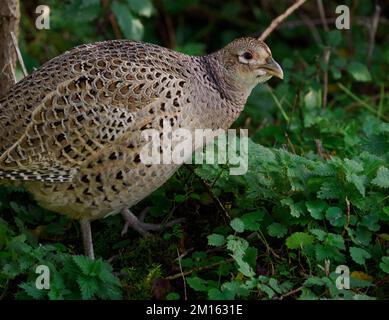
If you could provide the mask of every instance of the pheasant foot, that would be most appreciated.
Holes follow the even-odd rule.
[[[122,215],[125,221],[125,224],[122,230],[121,234],[122,236],[127,233],[129,227],[130,227],[140,233],[141,235],[146,236],[150,235],[149,231],[158,231],[172,226],[175,224],[183,222],[185,219],[183,218],[175,219],[167,223],[161,224],[157,224],[145,223],[144,220],[147,209],[143,210],[138,219],[128,208],[122,210]]]

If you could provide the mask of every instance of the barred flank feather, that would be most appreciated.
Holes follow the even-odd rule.
[[[74,174],[75,174],[76,170],[51,168],[50,170],[26,170],[22,169],[10,170],[5,171],[0,169],[0,179],[6,179],[14,181],[20,180],[25,181],[33,181],[56,182],[65,182],[70,181]]]

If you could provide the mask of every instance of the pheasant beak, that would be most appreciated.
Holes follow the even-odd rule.
[[[274,76],[278,77],[278,78],[282,79],[284,78],[284,74],[282,69],[280,65],[270,56],[266,61],[266,64],[262,65],[261,68],[265,69],[268,74]]]

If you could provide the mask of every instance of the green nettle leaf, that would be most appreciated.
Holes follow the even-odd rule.
[[[317,277],[311,277],[304,281],[304,286],[310,287],[315,286],[325,286],[325,283],[321,278]]]
[[[367,246],[371,242],[372,236],[372,232],[368,230],[369,229],[362,225],[359,225],[355,231],[351,229],[348,230],[348,234],[354,239],[354,243],[358,245]]]
[[[80,276],[77,278],[77,282],[81,291],[82,299],[86,300],[87,299],[91,299],[97,291],[98,289],[98,284],[96,280],[96,278],[92,277],[84,276]]]
[[[285,236],[287,232],[287,228],[283,225],[279,223],[272,223],[272,224],[268,226],[267,231],[268,229],[268,234],[273,237],[281,238]]]
[[[291,198],[287,198],[282,200],[281,199],[281,204],[288,206],[289,206],[291,215],[297,218],[304,213],[304,207],[302,202],[294,203],[293,199]]]
[[[321,229],[311,229],[310,232],[311,233],[316,236],[316,238],[320,241],[324,241],[325,237],[327,236],[327,232],[326,232]]]
[[[249,263],[243,260],[249,246],[248,242],[244,239],[231,235],[227,237],[227,249],[233,252],[231,255],[233,257],[235,261],[238,265],[238,270],[244,275],[250,278],[251,278],[256,275]]]
[[[342,195],[342,189],[338,182],[334,179],[330,178],[323,182],[321,187],[317,194],[319,199],[339,199]]]
[[[233,297],[227,297],[225,293],[224,292],[222,293],[219,289],[215,288],[211,288],[208,292],[208,299],[211,300],[222,300],[233,299]]]
[[[372,80],[371,75],[367,67],[363,64],[362,63],[353,61],[348,65],[347,70],[352,76],[355,80],[363,82],[367,82]]]
[[[363,216],[361,220],[360,225],[366,226],[369,230],[375,232],[379,230],[380,228],[379,220],[379,216],[377,214],[373,213],[371,214],[370,214]]]
[[[216,234],[212,234],[207,237],[208,239],[208,244],[212,246],[221,246],[225,244],[225,237],[222,235]]]
[[[207,291],[207,281],[198,277],[191,277],[186,279],[188,284],[193,290],[198,291]]]
[[[327,236],[325,244],[338,248],[337,249],[345,250],[345,244],[342,235],[338,234],[328,233]]]
[[[90,273],[91,267],[94,262],[94,261],[90,259],[90,258],[83,255],[75,255],[77,256],[73,256],[73,260],[85,275],[87,275]]]
[[[257,259],[258,251],[256,248],[252,247],[248,247],[245,252],[244,259],[244,261],[248,263],[252,268],[254,268],[256,267],[256,263]]]
[[[354,184],[357,189],[364,198],[365,195],[365,185],[367,181],[367,176],[363,175],[361,175],[351,174],[351,175],[348,180],[350,182]]]
[[[315,251],[316,260],[318,261],[322,261],[326,259],[332,260],[336,262],[340,262],[344,263],[345,259],[344,255],[340,253],[338,249],[333,246],[325,244],[326,245],[320,244],[316,244],[314,249]]]
[[[235,231],[239,233],[244,232],[245,228],[245,225],[243,221],[239,218],[234,218],[230,223],[230,225]]]
[[[355,247],[350,247],[350,254],[353,260],[357,263],[361,265],[365,264],[365,260],[371,258],[371,254],[365,250],[361,248]]]
[[[104,262],[104,267],[101,271],[98,276],[103,282],[119,287],[121,286],[119,279],[112,274],[112,267],[106,262]]]
[[[336,67],[332,66],[330,68],[333,78],[336,80],[340,79],[342,76],[341,70]]]
[[[183,202],[188,198],[184,195],[176,195],[174,199],[175,201],[179,203]]]
[[[273,278],[270,278],[268,285],[269,283],[269,285],[276,293],[281,294],[282,292],[283,291],[278,282],[277,279]]]
[[[238,295],[239,296],[248,296],[250,292],[247,287],[246,284],[239,281],[230,281],[232,282],[227,282],[222,285],[222,291],[225,295],[228,291],[230,293],[229,296],[233,298]]]
[[[348,158],[344,159],[344,163],[343,165],[347,173],[348,174],[355,173],[359,173],[363,171],[363,165],[361,162],[351,159],[346,159]]]
[[[298,249],[302,247],[306,247],[314,242],[314,237],[311,235],[307,233],[301,232],[297,232],[295,233],[294,233],[286,239],[286,244],[289,249]]]
[[[323,212],[328,206],[326,202],[322,200],[309,200],[311,201],[307,201],[305,204],[311,216],[315,219],[320,220],[324,219],[324,216]]]
[[[178,300],[180,299],[180,295],[178,293],[174,292],[170,292],[166,297],[166,300]]]
[[[376,178],[372,180],[372,183],[382,188],[389,188],[389,169],[383,166],[382,166],[378,169]]]
[[[264,213],[259,211],[254,211],[256,212],[251,212],[243,215],[239,218],[243,221],[244,225],[244,229],[250,231],[258,231],[260,228],[260,223],[262,220],[264,216]]]
[[[23,283],[19,284],[20,289],[21,288],[31,297],[36,300],[38,300],[43,299],[46,295],[47,291],[45,290],[41,290],[36,287],[35,283]]]
[[[331,225],[338,227],[341,227],[345,225],[346,219],[345,215],[343,213],[342,209],[341,209],[338,207],[329,207],[326,212],[326,216],[327,220],[329,220]]]
[[[387,257],[382,257],[382,261],[379,265],[380,267],[384,272],[389,274],[389,256],[385,256]]]
[[[258,284],[258,288],[262,291],[266,293],[271,300],[273,298],[275,294],[274,290],[265,284]]]
[[[327,41],[328,45],[334,47],[338,46],[341,41],[342,37],[341,32],[338,30],[333,30],[327,33]]]

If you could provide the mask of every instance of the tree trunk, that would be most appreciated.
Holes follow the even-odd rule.
[[[20,17],[19,0],[0,0],[3,2],[0,6],[0,98],[4,95],[15,82],[15,69],[17,56],[16,53],[11,35],[12,31],[17,37]]]

